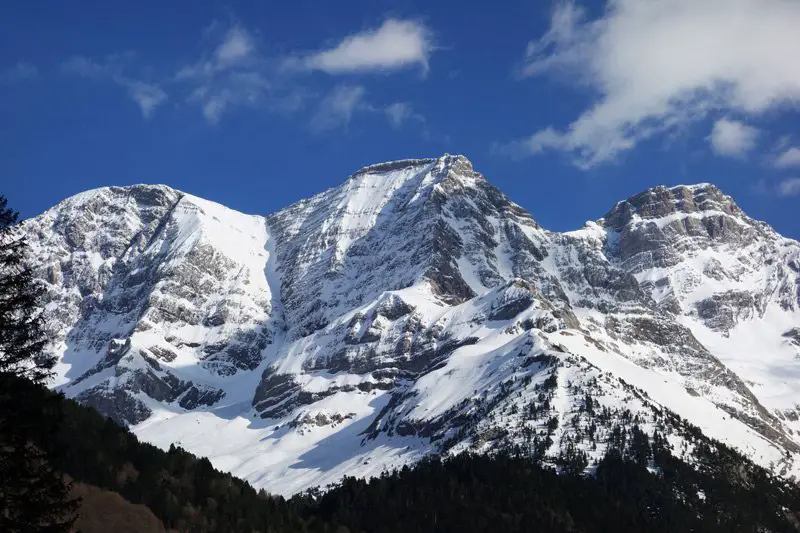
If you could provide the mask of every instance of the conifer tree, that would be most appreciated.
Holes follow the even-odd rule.
[[[25,266],[26,242],[17,224],[19,214],[8,208],[6,198],[0,195],[0,532],[58,532],[71,530],[77,503],[69,498],[69,484],[51,466],[51,454],[59,452],[52,447],[60,418],[59,403],[54,398],[42,400],[25,395],[24,379],[43,386],[51,375],[56,359],[43,353],[46,338],[38,303],[41,293],[29,268]]]
[[[24,263],[27,246],[23,235],[17,226],[18,214],[7,207],[7,199],[0,195],[0,373],[25,377],[37,383],[43,384],[50,376],[56,359],[43,354],[43,348],[46,343],[42,319],[37,303],[42,291],[35,283],[31,272]]]

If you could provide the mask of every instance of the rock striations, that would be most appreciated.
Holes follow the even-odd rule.
[[[602,218],[570,233],[549,232],[482,177],[462,155],[441,158],[398,161],[365,167],[338,186],[266,217],[246,215],[164,186],[109,187],[79,194],[24,223],[33,249],[31,263],[47,290],[45,309],[53,351],[59,355],[57,386],[65,393],[124,423],[145,440],[165,447],[174,442],[259,486],[285,495],[351,475],[371,475],[432,453],[485,452],[508,444],[526,447],[556,465],[566,450],[583,450],[590,458],[602,456],[615,423],[636,423],[647,432],[665,432],[676,451],[691,460],[695,425],[707,436],[729,444],[781,476],[800,474],[800,245],[747,216],[714,185],[656,187],[618,203]]]

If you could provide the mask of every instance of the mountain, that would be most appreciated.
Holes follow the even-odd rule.
[[[175,443],[261,488],[286,495],[339,480],[345,475],[368,476],[433,455],[521,448],[559,469],[585,455],[589,465],[601,459],[619,436],[619,426],[635,424],[647,435],[665,434],[676,455],[697,465],[698,439],[708,437],[727,444],[781,477],[800,474],[800,244],[753,220],[713,184],[653,188],[616,204],[604,217],[566,234],[548,231],[480,175],[462,155],[437,158],[399,161],[365,167],[340,185],[266,217],[246,215],[165,186],[110,187],[81,193],[24,223],[33,252],[30,263],[47,289],[45,309],[53,351],[60,357],[57,387],[67,395],[129,426],[136,435],[165,449]]]

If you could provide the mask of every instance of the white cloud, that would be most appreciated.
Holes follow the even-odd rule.
[[[172,74],[158,78],[158,84],[128,75],[139,58],[134,55],[112,56],[101,61],[82,56],[72,57],[62,63],[61,68],[63,72],[97,80],[111,81],[123,87],[127,93],[139,106],[144,117],[149,119],[168,98],[183,100],[200,112],[207,122],[215,125],[236,108],[246,108],[281,113],[295,113],[311,100],[317,100],[318,105],[311,119],[311,129],[317,133],[347,126],[355,113],[362,112],[385,117],[394,128],[400,128],[411,120],[423,125],[427,136],[426,120],[406,102],[396,102],[387,106],[374,105],[364,100],[365,90],[361,85],[316,86],[304,75],[309,68],[333,72],[380,68],[393,68],[416,63],[426,67],[430,45],[427,30],[419,24],[407,21],[388,20],[378,29],[348,37],[334,48],[305,58],[294,58],[294,68],[287,68],[286,56],[265,53],[256,35],[238,23],[227,24],[215,22],[203,32],[201,53],[190,60],[172,64],[172,68],[164,66],[159,70]],[[140,70],[151,76],[154,69],[145,66]],[[326,80],[314,77],[314,82]]]
[[[395,102],[382,109],[393,129],[400,129],[406,124],[413,121],[423,126],[425,136],[428,136],[427,127],[427,121],[423,115],[415,111],[412,105],[408,102]]]
[[[167,100],[167,94],[161,88],[156,85],[144,83],[139,81],[132,81],[127,84],[128,91],[131,97],[139,106],[144,118],[147,119],[151,117],[157,107]]]
[[[734,112],[746,116],[756,115],[784,104],[796,105],[800,99],[800,63],[796,60],[800,42],[800,2],[782,0],[609,0],[600,18],[588,21],[586,12],[572,0],[559,0],[554,10],[549,31],[541,38],[529,44],[521,75],[555,74],[592,89],[597,98],[564,131],[547,127],[529,138],[509,143],[502,150],[527,156],[551,148],[571,153],[577,166],[586,168],[612,160],[644,139],[702,118],[711,110]]]
[[[261,61],[253,36],[243,27],[237,24],[227,29],[221,37],[220,41],[209,54],[208,51],[192,64],[186,65],[179,69],[175,75],[175,80],[180,81],[193,80],[212,77],[228,71],[233,71],[256,68]],[[215,24],[208,31],[208,37],[215,33],[219,34],[220,26]]]
[[[758,129],[738,121],[724,118],[715,121],[711,133],[707,139],[711,145],[713,151],[719,155],[739,158],[743,157],[755,147],[760,132]]]
[[[249,33],[243,28],[239,26],[235,26],[229,29],[223,41],[218,47],[215,52],[215,57],[219,65],[225,65],[234,63],[248,57],[254,50],[254,45],[253,40]]]
[[[310,70],[319,70],[332,74],[359,72],[375,70],[390,70],[419,65],[427,72],[429,56],[433,48],[431,35],[425,26],[415,21],[407,20],[388,19],[379,28],[358,33],[347,37],[334,47],[311,55],[299,60],[290,60],[289,66],[304,68]]]
[[[168,96],[158,83],[147,82],[124,75],[123,71],[124,61],[122,56],[110,56],[105,62],[100,63],[83,56],[74,56],[61,63],[61,70],[65,73],[100,80],[106,79],[124,88],[130,97],[139,107],[143,117],[147,119],[152,117],[157,107],[167,101]]]
[[[84,56],[73,56],[61,63],[61,67],[62,72],[88,77],[97,77],[110,72],[110,68],[106,66],[102,66],[98,63]]]
[[[424,115],[414,110],[413,106],[408,102],[394,102],[383,108],[376,109],[383,113],[388,120],[391,127],[397,131],[409,124],[416,124],[424,140],[431,140],[432,136],[429,130],[427,121]]]
[[[753,192],[763,195],[782,197],[786,198],[796,196],[800,196],[800,177],[790,177],[777,182],[770,183],[766,179],[762,178],[755,183],[752,188]]]
[[[365,92],[364,88],[360,86],[340,85],[333,89],[321,102],[317,112],[311,122],[311,126],[312,130],[318,133],[335,129],[341,127],[347,127],[353,115],[360,107],[364,106],[363,100]]]
[[[800,147],[790,147],[782,153],[774,160],[774,167],[781,168],[800,167]]]
[[[257,71],[230,71],[218,75],[205,77],[195,80],[197,85],[190,94],[188,100],[199,105],[205,118],[212,124],[219,122],[225,112],[231,108],[239,106],[254,107],[265,100],[271,85],[264,74]]]
[[[36,78],[38,75],[38,69],[35,65],[25,62],[20,61],[13,66],[0,73],[0,84],[5,84],[5,85],[17,83]]]
[[[785,179],[778,183],[776,190],[778,195],[783,197],[787,197],[800,195],[800,178],[794,177],[796,178],[789,178]]]
[[[507,143],[495,145],[494,151],[508,155],[514,158],[521,158],[532,155],[537,155],[548,149],[569,149],[567,138],[551,127],[548,127],[537,132],[530,137]]]
[[[274,105],[283,100],[274,94],[276,82],[273,78],[269,60],[260,53],[255,39],[249,31],[240,25],[236,24],[226,30],[213,50],[207,52],[196,61],[179,69],[173,78],[174,82],[185,86],[189,89],[188,101],[199,106],[204,117],[212,124],[218,123],[226,112],[235,107],[248,107],[253,108],[260,105]],[[220,26],[216,24],[207,32],[211,34],[220,34]]]
[[[395,102],[386,107],[384,111],[386,114],[389,121],[393,128],[398,129],[411,117],[413,112],[411,105],[405,102]]]

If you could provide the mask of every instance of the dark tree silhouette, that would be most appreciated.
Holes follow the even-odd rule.
[[[61,452],[53,446],[60,418],[60,402],[54,396],[35,401],[26,393],[25,380],[41,385],[51,377],[55,359],[43,354],[46,339],[38,303],[41,292],[25,262],[27,248],[23,232],[17,227],[18,213],[8,208],[6,198],[0,195],[0,530],[10,532],[54,532],[67,531],[71,528],[77,503],[69,498],[69,485],[52,466],[52,455]]]

